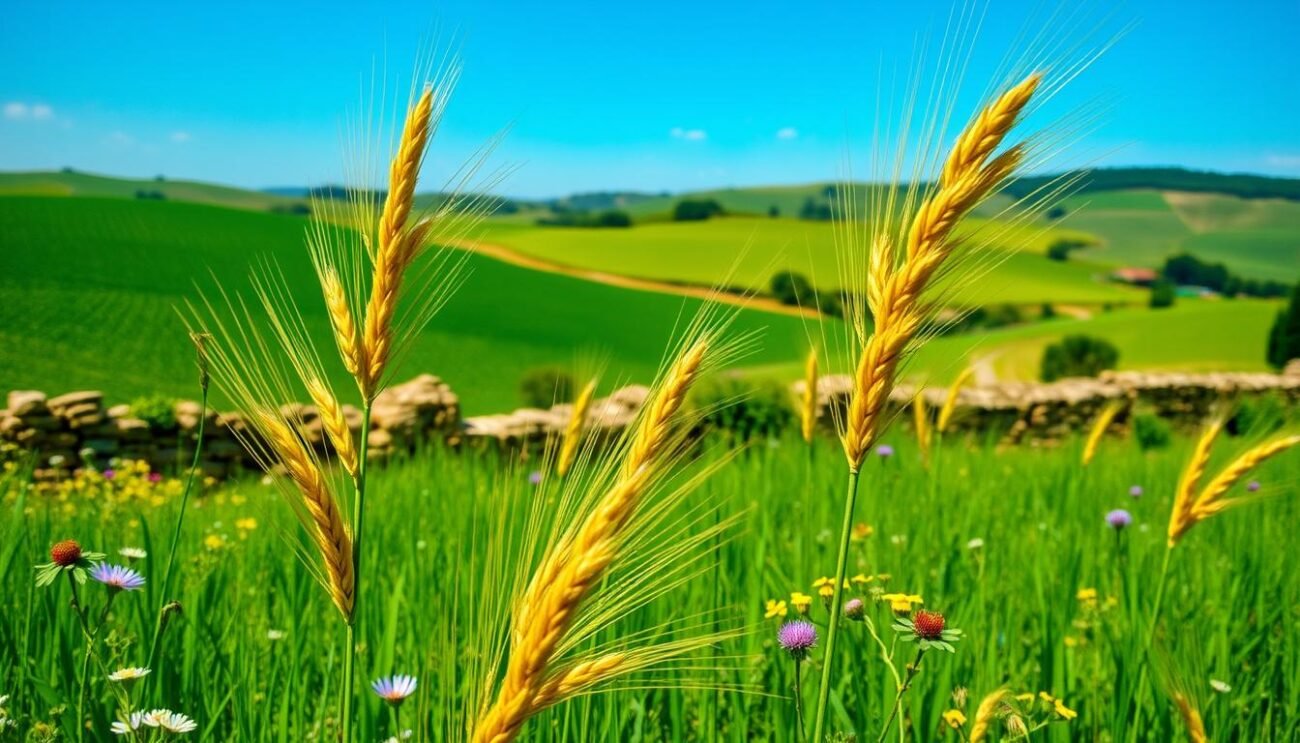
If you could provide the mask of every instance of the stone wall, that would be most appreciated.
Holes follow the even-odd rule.
[[[1006,383],[960,390],[952,425],[955,431],[996,431],[1005,443],[1050,443],[1086,427],[1106,402],[1121,399],[1131,403],[1127,409],[1154,413],[1183,428],[1198,425],[1219,401],[1271,394],[1300,406],[1300,363],[1294,361],[1283,374],[1249,373],[1194,374],[1143,372],[1107,372],[1097,378],[1070,379],[1052,383]],[[53,397],[34,391],[13,391],[0,415],[0,440],[37,453],[41,475],[57,475],[59,470],[76,468],[88,454],[101,466],[114,457],[147,461],[157,470],[187,465],[202,407],[195,401],[175,403],[175,426],[159,427],[133,416],[126,404],[105,408],[102,392],[78,391]],[[415,449],[422,441],[526,449],[564,431],[572,408],[567,404],[462,419],[458,398],[439,378],[426,374],[388,389],[375,400],[369,444],[376,459]],[[239,414],[208,411],[202,465],[205,474],[220,478],[257,467],[238,441],[249,432]],[[628,386],[592,403],[586,428],[597,436],[613,438],[632,421],[650,392],[645,386]],[[823,426],[830,429],[834,408],[845,406],[852,381],[845,375],[830,375],[819,380],[818,394]],[[300,421],[305,439],[323,453],[329,446],[314,406],[295,404],[285,407],[286,414]],[[916,390],[902,385],[891,394],[891,411],[904,426],[912,419],[905,410]],[[947,390],[930,387],[919,392],[933,409],[942,406]],[[360,430],[361,416],[357,409],[345,406],[345,413],[355,432]],[[793,386],[796,396],[802,392],[802,381]],[[1125,416],[1119,416],[1115,426],[1125,426]]]

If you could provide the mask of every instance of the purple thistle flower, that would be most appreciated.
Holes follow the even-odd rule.
[[[865,615],[865,604],[861,599],[853,598],[844,603],[843,609],[843,613],[846,618],[852,621],[861,621]]]
[[[110,468],[103,471],[102,475],[104,479],[109,480],[113,480],[116,474],[115,470]]]
[[[538,470],[533,470],[528,477],[528,481],[534,486],[541,485],[543,478],[542,472]]]
[[[1257,480],[1250,480],[1246,486],[1247,491],[1252,493],[1259,491],[1261,487],[1261,483]]]
[[[779,629],[777,639],[780,646],[785,650],[797,661],[807,658],[818,639],[816,628],[812,623],[802,620],[795,620],[785,624]]]
[[[413,694],[417,686],[417,680],[414,676],[398,674],[375,680],[372,684],[372,688],[376,694],[392,705],[396,706],[401,704],[408,697]]]
[[[1132,523],[1132,516],[1126,509],[1115,509],[1106,513],[1105,520],[1115,530],[1121,530],[1128,526]]]
[[[1130,487],[1128,492],[1129,496],[1136,499],[1142,497],[1144,493],[1144,488],[1140,485],[1135,484]]]
[[[134,570],[123,566],[101,563],[94,566],[89,572],[90,577],[106,586],[112,591],[119,591],[123,590],[130,591],[137,590],[144,585],[146,579]]]
[[[157,483],[161,481],[162,477],[161,473],[157,472],[151,472],[148,477],[149,483]]]
[[[890,445],[886,444],[882,444],[877,446],[875,451],[878,456],[884,458],[892,457],[895,453],[895,449]]]

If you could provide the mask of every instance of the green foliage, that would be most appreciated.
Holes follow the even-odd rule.
[[[1173,306],[1177,296],[1176,285],[1172,282],[1166,279],[1159,279],[1152,286],[1150,295],[1149,306],[1154,309],[1165,308]]]
[[[834,217],[834,212],[832,207],[829,203],[821,202],[810,195],[802,205],[799,212],[799,218],[804,220],[819,221],[831,221]]]
[[[529,407],[548,408],[557,403],[569,401],[573,398],[575,385],[572,375],[565,369],[547,366],[529,370],[523,373],[520,379],[519,388],[520,397],[524,405]]]
[[[1135,416],[1133,420],[1134,437],[1141,451],[1149,451],[1168,447],[1172,439],[1172,430],[1170,424],[1159,416],[1149,413],[1142,413]]]
[[[704,380],[691,395],[692,404],[703,412],[702,424],[710,429],[720,431],[738,441],[779,436],[793,426],[794,416],[790,394],[781,383],[770,380],[753,381],[734,375],[725,375]]]
[[[1300,200],[1300,179],[1240,174],[1227,174],[1189,170],[1182,168],[1139,168],[1097,169],[1089,171],[1078,189],[1079,193],[1088,194],[1110,191],[1148,189],[1209,193],[1220,193],[1253,199],[1275,198]],[[1030,176],[1017,179],[1005,187],[1003,192],[1017,196],[1028,196],[1051,184],[1058,176]]]
[[[1263,395],[1247,397],[1238,402],[1226,427],[1234,435],[1263,436],[1272,433],[1294,421],[1297,413],[1284,397],[1274,393]]]
[[[156,394],[151,394],[137,398],[129,404],[131,415],[148,423],[151,429],[158,431],[166,431],[175,429],[177,425],[175,413],[175,399],[164,395]]]
[[[1288,286],[1281,282],[1272,280],[1262,281],[1241,278],[1231,273],[1224,263],[1208,263],[1188,253],[1181,253],[1167,259],[1161,272],[1167,281],[1180,285],[1202,286],[1229,296],[1240,294],[1251,296],[1271,297],[1284,296],[1288,290]]]
[[[1060,342],[1051,344],[1044,349],[1040,365],[1040,379],[1048,382],[1068,377],[1083,376],[1095,376],[1102,371],[1115,368],[1119,358],[1119,351],[1113,344],[1103,339],[1080,334],[1065,336]]]
[[[773,297],[784,304],[790,305],[811,306],[816,295],[816,291],[809,279],[802,274],[791,271],[782,271],[773,276],[769,285],[769,290]]]
[[[1071,252],[1077,250],[1088,247],[1088,243],[1079,240],[1065,239],[1054,241],[1048,248],[1046,254],[1049,259],[1057,261],[1068,261]]]
[[[697,200],[693,199],[679,201],[674,208],[672,217],[674,221],[703,221],[725,213],[722,207],[716,200],[710,199]]]
[[[1292,359],[1300,358],[1300,284],[1297,283],[1285,308],[1279,311],[1269,332],[1266,356],[1268,363],[1276,368],[1281,368]]]
[[[584,227],[601,228],[626,228],[632,226],[632,218],[624,211],[611,209],[595,213],[582,211],[560,210],[556,211],[553,216],[536,219],[537,225],[550,226]]]

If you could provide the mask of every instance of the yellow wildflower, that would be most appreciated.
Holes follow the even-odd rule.
[[[897,613],[907,613],[911,611],[914,604],[924,604],[923,600],[921,596],[912,594],[896,593],[884,594],[879,597],[882,600],[890,602],[891,610]]]
[[[875,578],[873,577],[860,573],[849,579],[853,584],[861,586],[868,584]]]
[[[1017,701],[1024,702],[1028,702],[1032,701],[1035,697],[1034,692],[1027,692],[1025,693],[1019,694],[1014,697]]]
[[[1082,588],[1077,591],[1076,597],[1079,602],[1086,604],[1095,604],[1099,595],[1095,588]]]
[[[791,594],[790,603],[799,614],[807,614],[811,605],[812,597],[796,591]]]
[[[257,521],[253,518],[249,517],[247,518],[236,519],[235,524],[236,528],[242,531],[251,531],[257,529]]]
[[[765,618],[784,617],[787,615],[787,602],[780,600],[767,600],[765,608]]]
[[[874,532],[874,528],[868,524],[860,522],[853,526],[850,538],[854,541],[862,541],[872,536]]]
[[[942,718],[945,723],[952,729],[959,729],[966,723],[967,719],[963,712],[957,709],[949,709],[943,713]]]
[[[225,540],[223,536],[218,534],[211,534],[204,538],[204,546],[211,550],[218,550],[225,546]]]
[[[1057,715],[1066,720],[1071,720],[1077,717],[1077,712],[1069,708],[1059,699],[1055,699],[1053,702],[1054,709]]]

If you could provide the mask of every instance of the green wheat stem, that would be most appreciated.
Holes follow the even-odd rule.
[[[859,474],[856,468],[850,468],[849,473],[842,526],[841,531],[834,589],[827,634],[827,639],[819,690],[815,720],[813,741],[820,741],[824,740],[825,721],[833,675],[834,654],[843,597],[843,585],[846,578],[848,556],[853,518],[857,499]]]
[[[351,732],[353,720],[353,700],[355,684],[356,640],[362,582],[361,567],[364,503],[368,453],[368,437],[371,425],[372,400],[367,400],[364,405],[358,457],[358,468],[355,480],[355,494],[352,520],[353,538],[352,551],[354,583],[352,618],[347,622],[346,635],[347,646],[344,655],[344,680],[341,692],[341,730],[343,743],[351,743]]]
[[[145,668],[153,669],[160,647],[165,624],[164,613],[173,578],[177,552],[187,507],[199,469],[205,430],[206,414],[209,397],[209,386],[205,375],[202,382],[201,406],[194,452],[185,487],[182,494],[179,511],[173,531],[169,549],[168,559],[161,584],[160,597],[155,628]]]
[[[920,669],[920,664],[926,648],[922,646],[918,650],[915,660],[908,668],[904,681],[898,688],[889,716],[877,739],[877,743],[883,743],[900,709],[903,697],[910,687]],[[903,737],[903,732],[900,725],[900,741]]]

